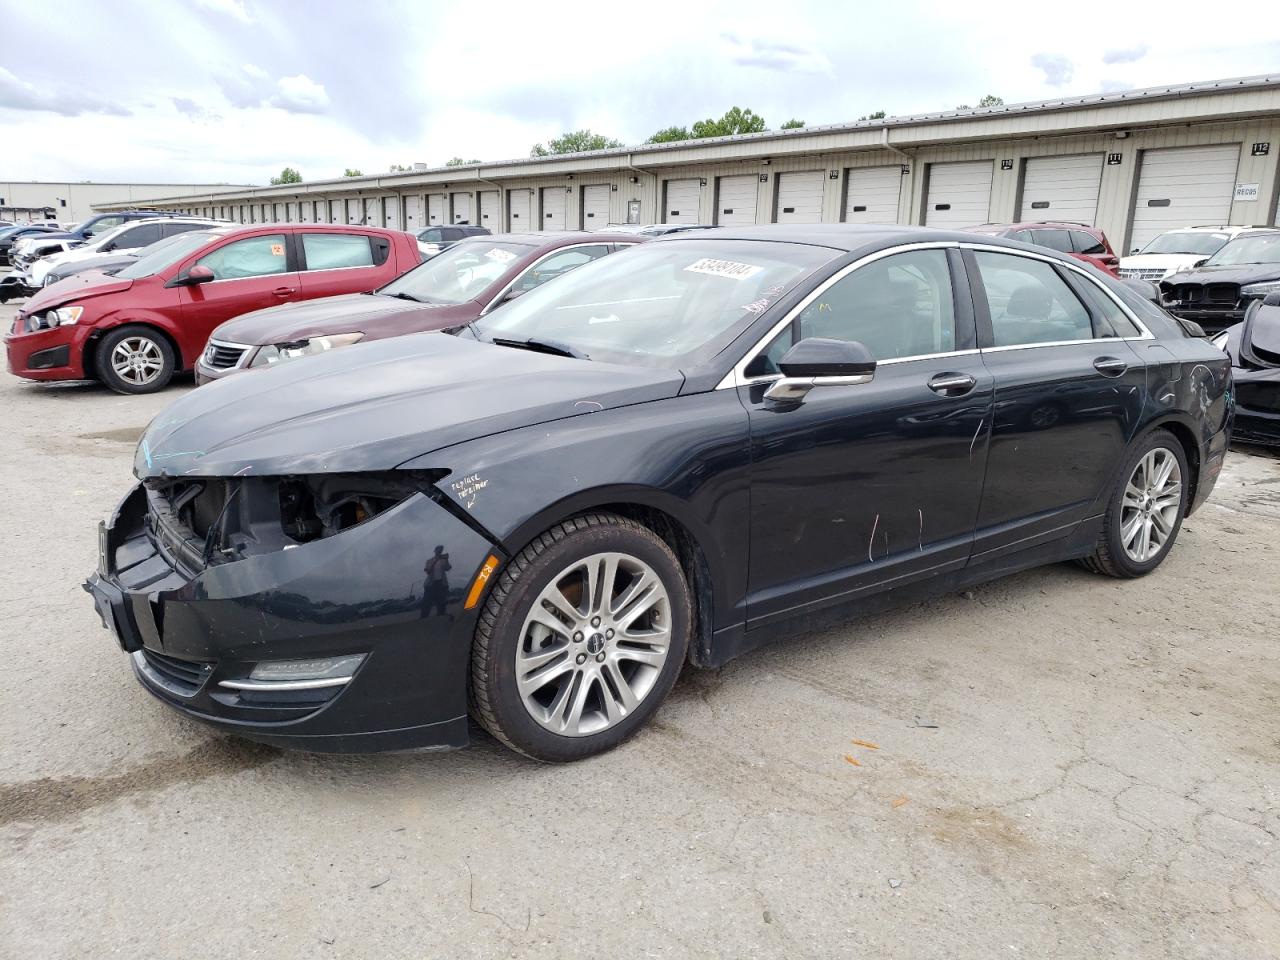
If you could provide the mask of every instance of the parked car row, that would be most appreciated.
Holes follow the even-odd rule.
[[[184,394],[146,428],[134,460],[138,483],[99,532],[99,569],[85,585],[147,691],[187,716],[254,739],[321,752],[459,746],[468,742],[468,713],[506,745],[545,762],[575,760],[614,747],[648,723],[686,663],[712,668],[796,627],[870,611],[886,599],[948,591],[1043,563],[1077,559],[1096,572],[1127,579],[1153,571],[1171,551],[1183,519],[1208,498],[1224,461],[1232,418],[1230,359],[1150,301],[1070,254],[1003,238],[919,228],[830,225],[689,231],[644,241],[622,234],[532,236],[470,237],[370,295],[269,308],[219,328],[213,348],[232,346],[236,374]],[[142,260],[105,281],[72,278],[33,297],[9,343],[11,364],[30,347],[79,350],[92,330],[104,338],[96,356],[146,367],[137,302],[196,341],[218,298],[238,299],[236,282],[293,300],[285,279],[350,254],[357,228],[277,225],[186,234],[154,264]],[[445,328],[394,340],[398,331]]]

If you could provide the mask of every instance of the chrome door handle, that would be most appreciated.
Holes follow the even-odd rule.
[[[1128,363],[1123,360],[1113,357],[1106,356],[1095,359],[1093,366],[1101,375],[1114,378],[1122,375],[1128,370]]]
[[[290,296],[293,292],[292,288],[284,287],[279,287],[272,291],[273,295],[277,297],[285,297]]]
[[[952,396],[962,395],[970,391],[976,384],[976,379],[972,375],[951,373],[942,373],[935,376],[929,380],[927,386],[936,393]]]

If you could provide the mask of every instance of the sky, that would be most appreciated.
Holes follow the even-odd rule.
[[[817,0],[628,3],[367,1],[291,0],[82,0],[0,0],[0,180],[96,180],[137,182],[264,183],[288,164],[310,181],[340,176],[347,166],[378,174],[396,163],[441,165],[450,158],[501,160],[527,156],[531,145],[583,126],[630,144],[642,142],[657,129],[720,115],[731,106],[751,108],[775,128],[794,116],[812,125],[850,121],[879,109],[897,115],[947,110],[994,93],[1010,103],[1280,71],[1280,23],[1271,0],[1234,0],[1215,26],[1212,3],[1089,3],[821,2]]]

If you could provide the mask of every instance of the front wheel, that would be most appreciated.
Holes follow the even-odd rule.
[[[165,337],[149,328],[138,326],[127,326],[111,331],[100,342],[96,356],[98,376],[110,389],[123,394],[138,394],[154,392],[166,386],[173,376],[175,368],[174,351]]]
[[[1189,495],[1187,458],[1181,444],[1166,429],[1156,429],[1136,446],[1128,456],[1104,518],[1103,530],[1093,554],[1084,561],[1086,568],[1118,578],[1134,578],[1154,570],[1165,558],[1175,541],[1185,514]]]
[[[513,559],[500,577],[481,614],[473,644],[471,698],[477,721],[506,745],[539,761],[562,762],[586,757],[617,746],[644,725],[668,694],[678,675],[688,647],[692,604],[685,576],[669,546],[649,528],[611,513],[580,515],[545,532]]]

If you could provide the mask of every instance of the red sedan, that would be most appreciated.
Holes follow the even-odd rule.
[[[112,276],[97,272],[82,273],[43,289],[21,308],[6,339],[8,366],[14,375],[35,380],[98,379],[121,394],[149,393],[163,388],[177,370],[191,370],[213,329],[230,318],[271,305],[376,289],[422,261],[415,239],[407,233],[354,225],[267,224],[193,231]]]

